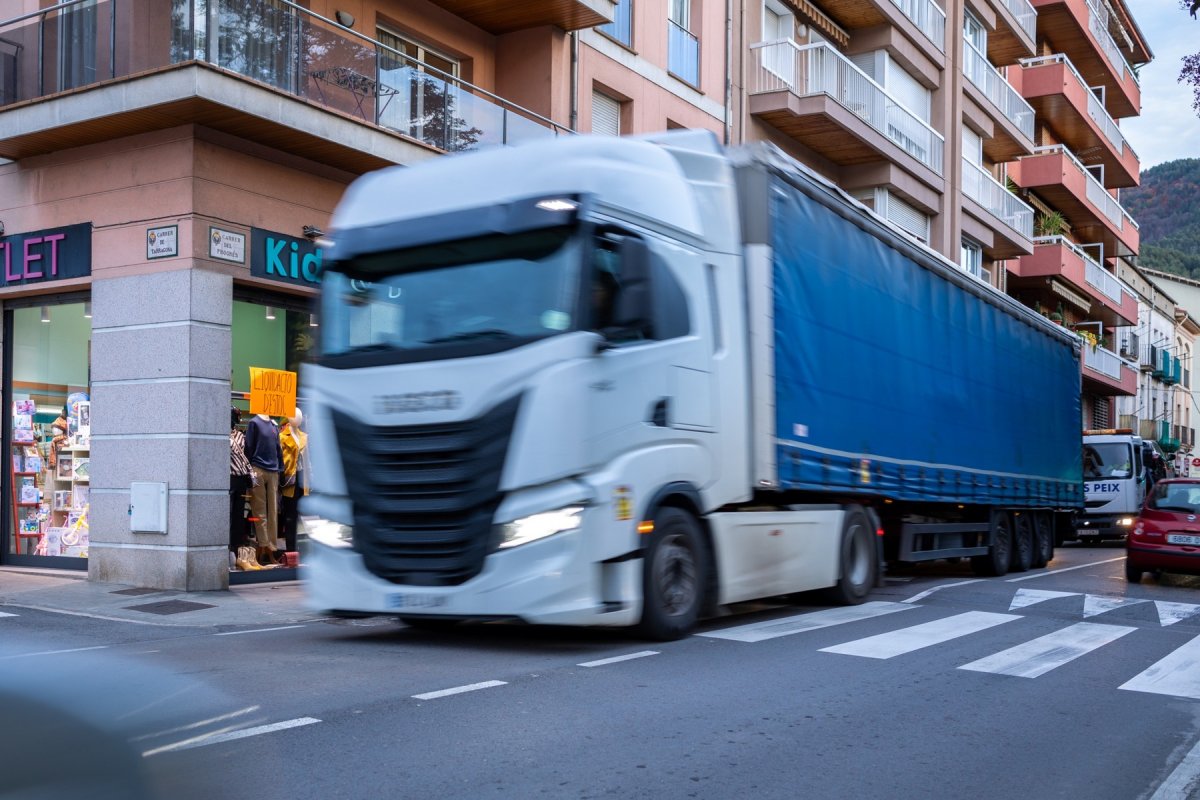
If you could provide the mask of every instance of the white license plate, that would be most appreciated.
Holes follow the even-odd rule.
[[[1200,535],[1168,534],[1166,538],[1168,543],[1173,544],[1200,546]]]
[[[444,595],[421,593],[393,593],[388,595],[387,600],[388,607],[394,609],[427,609],[438,608],[446,605],[447,599]]]

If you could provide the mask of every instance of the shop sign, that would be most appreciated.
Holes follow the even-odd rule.
[[[250,367],[250,413],[282,417],[291,417],[295,415],[297,391],[297,373],[289,371],[254,367]]]
[[[148,260],[178,256],[178,225],[173,225],[147,229],[146,248],[146,256]]]
[[[244,234],[225,230],[213,227],[209,228],[209,254],[212,258],[239,263],[245,263],[245,244],[246,238]]]
[[[322,265],[322,250],[311,241],[252,227],[251,240],[252,244],[250,264],[252,276],[303,286],[315,287],[320,281]]]
[[[0,287],[26,286],[89,276],[91,272],[91,222],[57,228],[0,237]]]

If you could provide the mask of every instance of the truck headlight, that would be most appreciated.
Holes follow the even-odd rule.
[[[1117,522],[1118,526],[1125,527],[1132,526],[1134,522],[1134,518],[1130,517],[1119,518]]]
[[[352,547],[352,529],[349,525],[318,517],[310,516],[302,518],[304,529],[310,539],[330,547]]]
[[[560,533],[576,529],[580,526],[584,507],[575,505],[552,511],[535,514],[500,525],[500,541],[498,547],[502,549],[514,547]]]

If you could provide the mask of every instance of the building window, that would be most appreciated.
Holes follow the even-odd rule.
[[[1111,419],[1110,402],[1107,398],[1099,397],[1092,397],[1092,423],[1091,427],[1094,429],[1107,429],[1111,427]]]
[[[592,133],[600,135],[617,136],[621,135],[621,103],[614,99],[598,91],[593,91],[592,108]]]
[[[462,103],[454,80],[460,76],[460,62],[421,43],[380,26],[376,33],[379,42],[395,52],[381,51],[379,61],[379,84],[395,92],[385,103],[381,101],[376,113],[378,124],[400,132],[444,150],[452,152],[471,149],[487,134],[471,113],[475,105]]]
[[[618,0],[614,12],[613,21],[595,29],[628,47],[632,47],[632,14],[633,0]]]
[[[987,50],[987,33],[981,22],[968,10],[964,12],[964,24],[963,28],[964,40],[981,54],[986,54]]]
[[[982,262],[982,249],[981,245],[967,238],[962,238],[960,246],[960,265],[963,270],[979,278],[984,279],[984,272]]]
[[[36,559],[87,558],[89,545],[91,404],[90,397],[90,359],[92,328],[88,301],[12,309],[7,325],[11,343],[11,375],[6,383],[7,417],[7,490],[10,518],[6,551],[7,556],[30,556]]]
[[[699,43],[697,38],[690,30],[691,5],[690,0],[670,0],[668,28],[668,69],[669,73],[695,87],[699,87]]]
[[[860,190],[851,195],[881,216],[894,224],[923,243],[928,243],[930,235],[930,217],[883,186]]]

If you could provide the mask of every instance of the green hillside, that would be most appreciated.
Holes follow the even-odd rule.
[[[1143,172],[1141,176],[1141,187],[1121,191],[1121,203],[1140,224],[1141,244],[1139,262],[1142,266],[1200,279],[1200,159],[1181,159],[1160,164]]]

